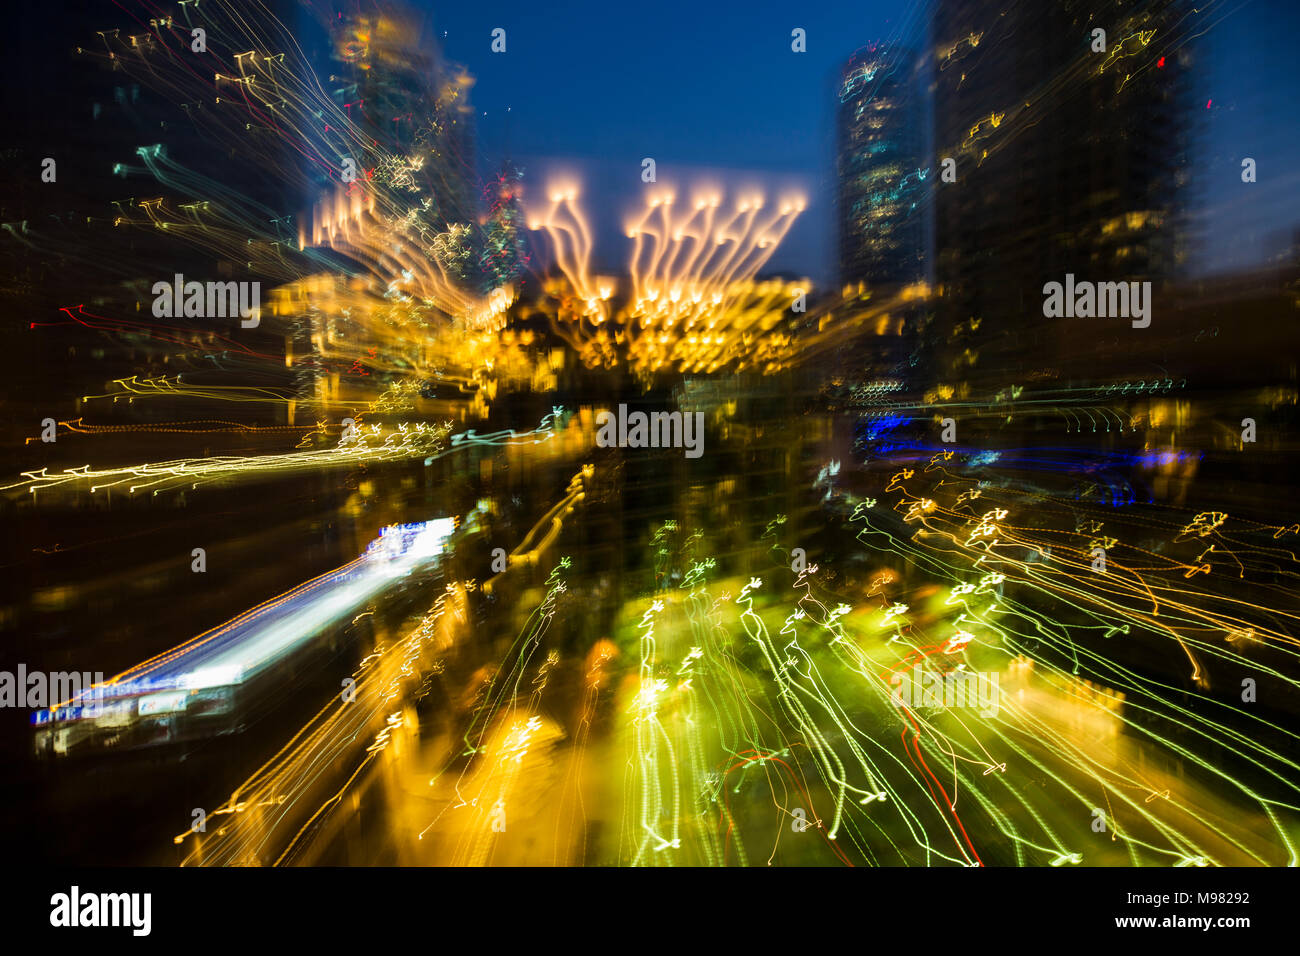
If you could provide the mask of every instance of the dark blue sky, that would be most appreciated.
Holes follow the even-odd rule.
[[[587,210],[601,235],[604,268],[621,271],[624,252],[618,224],[641,196],[640,160],[654,157],[661,182],[715,169],[723,180],[802,185],[810,205],[769,265],[827,282],[833,276],[833,106],[837,69],[858,47],[884,38],[916,38],[924,7],[895,0],[843,3],[682,2],[677,0],[612,5],[606,2],[433,4],[433,31],[449,58],[466,66],[476,79],[471,95],[477,114],[480,168],[491,169],[508,153],[526,169],[525,195],[537,197],[552,164],[579,170]],[[1202,267],[1217,270],[1242,267],[1275,250],[1272,243],[1300,223],[1300,97],[1294,49],[1300,10],[1294,0],[1232,0],[1211,5],[1195,86],[1214,102],[1188,105],[1205,113],[1196,165]],[[1251,187],[1240,183],[1240,157],[1254,156],[1261,180]],[[792,28],[807,30],[807,53],[790,52]],[[491,53],[491,30],[507,29],[507,53]]]
[[[1202,203],[1197,211],[1202,241],[1200,263],[1211,272],[1241,268],[1276,253],[1281,233],[1289,238],[1300,226],[1300,63],[1296,51],[1296,38],[1300,31],[1300,4],[1293,0],[1252,0],[1225,5],[1214,13],[1224,16],[1204,38],[1207,100],[1212,100],[1205,138],[1198,160],[1207,181]],[[1257,160],[1258,182],[1252,185],[1241,184],[1241,159],[1248,156]]]

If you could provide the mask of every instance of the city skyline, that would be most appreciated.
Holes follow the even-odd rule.
[[[330,915],[303,906],[306,936],[361,922],[384,875],[421,893],[415,916],[464,894],[443,868],[517,868],[623,868],[854,868],[857,897],[921,875],[988,912],[1027,900],[1035,934],[1189,926],[1236,931],[1272,921],[1280,895],[1240,900],[1241,874],[1300,866],[1300,507],[1292,465],[1300,440],[1300,256],[1294,66],[1274,58],[1294,14],[1271,0],[944,0],[792,9],[771,4],[602,9],[394,0],[118,0],[102,8],[52,2],[32,10],[11,67],[13,145],[0,150],[0,342],[6,355],[0,484],[0,816],[11,857],[31,863],[11,919],[20,927],[125,929],[185,946],[201,923],[194,899],[228,899],[214,939],[323,898],[281,867],[339,881]]]
[[[726,35],[686,30],[688,4],[668,5],[643,22],[638,15],[576,10],[563,26],[575,49],[591,50],[592,64],[614,66],[626,56],[629,86],[646,92],[626,105],[619,86],[591,91],[581,85],[582,59],[542,68],[542,51],[528,43],[528,30],[550,30],[537,13],[524,16],[514,44],[505,55],[490,53],[490,30],[499,25],[487,11],[455,10],[431,17],[431,29],[450,58],[470,69],[483,163],[498,163],[508,154],[525,169],[525,186],[535,185],[534,170],[566,165],[587,171],[586,190],[598,206],[609,206],[611,223],[638,203],[640,158],[655,155],[664,176],[677,168],[697,174],[712,167],[751,179],[800,182],[808,192],[808,209],[771,265],[774,271],[810,276],[823,290],[835,284],[835,271],[824,265],[836,258],[835,167],[836,90],[841,70],[855,52],[877,43],[911,45],[928,58],[930,25],[916,5],[880,1],[857,9],[848,26],[835,8],[793,11],[750,4]],[[1196,192],[1188,224],[1195,240],[1190,268],[1197,272],[1229,272],[1258,267],[1285,250],[1300,219],[1300,132],[1289,122],[1286,36],[1300,25],[1300,11],[1281,0],[1254,0],[1199,40],[1201,54],[1183,108],[1205,113],[1195,144]],[[1240,158],[1253,153],[1274,172],[1253,193],[1240,193]],[[690,92],[694,76],[706,89],[734,91],[733,109],[719,115]],[[582,124],[601,124],[605,149],[591,150]],[[790,51],[790,31],[797,26],[807,30],[807,53]],[[526,82],[532,71],[556,74],[555,88]],[[750,69],[749,51],[764,50],[764,70]],[[616,247],[598,250],[615,264],[623,255]],[[1261,34],[1250,29],[1255,21],[1278,27]],[[625,105],[617,110],[600,106],[616,97]],[[747,83],[762,92],[746,98]]]

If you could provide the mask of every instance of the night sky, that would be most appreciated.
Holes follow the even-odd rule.
[[[874,41],[900,37],[914,43],[924,29],[920,5],[878,1],[847,4],[759,4],[730,0],[702,4],[665,0],[652,4],[432,4],[434,31],[449,58],[466,66],[477,80],[471,94],[477,113],[480,169],[489,173],[508,155],[525,167],[526,194],[537,198],[547,170],[556,165],[579,172],[587,208],[603,241],[597,250],[603,268],[620,271],[625,246],[618,227],[627,209],[639,203],[641,158],[654,157],[661,183],[678,176],[688,183],[708,169],[725,182],[767,184],[769,195],[790,184],[801,186],[811,203],[769,264],[771,269],[805,274],[826,283],[834,276],[833,175],[834,92],[838,69],[856,49]],[[1277,252],[1300,220],[1300,108],[1294,50],[1300,12],[1293,0],[1250,0],[1216,7],[1202,46],[1193,108],[1205,112],[1197,155],[1194,213],[1202,241],[1194,267],[1199,271],[1238,270]],[[1248,186],[1240,182],[1241,156],[1256,158],[1260,181]],[[807,53],[791,53],[790,32],[796,25],[807,30]],[[490,53],[491,30],[507,29],[507,53]]]

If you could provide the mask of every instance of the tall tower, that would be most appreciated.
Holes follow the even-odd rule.
[[[840,278],[842,284],[909,284],[922,278],[925,263],[923,199],[928,171],[922,161],[923,123],[918,95],[915,52],[903,48],[874,44],[857,52],[843,68],[838,90],[837,143],[837,174]]]
[[[329,22],[337,66],[330,78],[332,95],[373,153],[374,167],[367,170],[375,185],[396,201],[418,209],[421,222],[441,233],[458,224],[469,228],[475,220],[476,203],[473,114],[468,95],[473,80],[465,72],[440,61],[420,17],[409,7],[364,1],[342,5]]]
[[[1080,280],[1162,282],[1174,273],[1183,258],[1180,200],[1190,139],[1184,95],[1191,62],[1186,4],[1179,0],[1139,0],[1122,6],[1095,0],[936,0],[933,22],[933,82],[936,162],[954,160],[956,182],[935,181],[935,272],[949,373],[960,375],[972,370],[1018,374],[1026,355],[1052,362],[1063,330],[1042,318],[1043,285],[1072,273]],[[1105,30],[1102,51],[1094,30]]]
[[[521,200],[523,187],[521,170],[506,160],[497,176],[486,184],[485,194],[487,209],[483,224],[483,245],[479,268],[485,284],[485,292],[516,282],[522,273],[528,260]]]

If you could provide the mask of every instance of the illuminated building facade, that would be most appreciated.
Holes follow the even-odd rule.
[[[908,284],[922,279],[924,265],[924,192],[928,173],[921,160],[923,122],[916,87],[916,54],[901,48],[873,44],[858,52],[843,68],[838,90],[837,161],[840,283],[845,284]]]
[[[331,75],[333,97],[381,161],[362,171],[377,185],[422,206],[422,218],[439,229],[475,222],[473,113],[468,94],[473,81],[464,71],[440,60],[421,39],[425,27],[412,9],[365,4],[351,5],[330,22],[337,73]],[[467,252],[464,267],[469,271],[474,259]]]
[[[1156,0],[1120,7],[1094,2],[1053,3],[937,0],[933,25],[932,91],[935,115],[935,163],[954,159],[955,182],[935,182],[935,281],[942,290],[941,323],[953,372],[1010,370],[1009,354],[1044,354],[1054,340],[1053,323],[1043,322],[1042,285],[1068,274],[1108,281],[1154,281],[1157,294],[1186,257],[1180,214],[1190,140],[1188,87],[1193,58],[1179,2]],[[1105,51],[1097,49],[1096,29],[1105,30]]]
[[[444,61],[419,10],[401,5],[381,5],[364,0],[359,4],[327,5],[317,12],[330,33],[331,53],[327,90],[341,117],[331,131],[329,162],[316,165],[319,200],[299,218],[299,241],[306,249],[331,251],[351,266],[383,260],[380,279],[370,283],[306,280],[283,290],[283,302],[275,314],[285,318],[299,397],[329,401],[369,391],[381,348],[402,339],[404,359],[423,365],[433,336],[407,334],[433,317],[440,328],[472,311],[473,290],[483,282],[473,117],[468,94],[474,81],[463,69]],[[357,316],[377,308],[390,320],[382,335],[367,337]],[[326,372],[318,360],[338,361],[339,365]],[[365,345],[358,355],[341,342]],[[424,311],[424,302],[435,303],[432,312]]]
[[[521,202],[523,172],[507,161],[496,177],[489,180],[485,189],[487,211],[482,218],[483,246],[480,256],[480,271],[483,277],[483,291],[487,292],[518,280],[528,260],[527,247]]]

